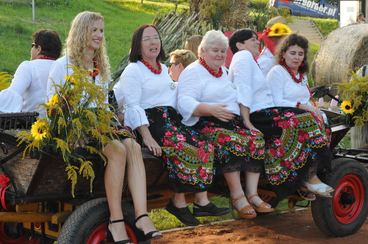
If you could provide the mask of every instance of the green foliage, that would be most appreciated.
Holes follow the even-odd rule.
[[[248,2],[245,0],[225,0],[219,1],[205,0],[200,1],[200,18],[204,20],[208,21],[213,25],[215,29],[218,29],[220,26],[228,30],[230,30],[244,27],[245,24],[248,20]]]
[[[265,11],[266,10],[268,6],[269,0],[250,0],[249,3],[249,8],[261,11]]]
[[[318,18],[306,17],[302,17],[300,18],[311,20],[314,22],[324,37],[325,36],[326,36],[334,30],[338,28],[339,27],[339,23],[338,20],[334,19],[326,19]]]
[[[367,101],[368,93],[368,76],[362,77],[354,73],[350,81],[351,82],[344,82],[338,84],[338,89],[340,97],[343,101],[341,105],[341,109],[347,116],[348,121],[352,122],[357,126],[363,126],[366,121],[368,121],[368,99]]]
[[[92,162],[88,160],[80,152],[79,148],[86,148],[90,153],[98,155],[102,161],[105,159],[101,152],[101,148],[113,139],[115,129],[110,125],[114,115],[109,109],[109,105],[105,103],[106,94],[103,88],[91,82],[89,76],[89,71],[73,67],[73,74],[65,77],[66,81],[63,85],[55,85],[55,94],[44,106],[47,113],[47,119],[39,118],[32,126],[31,131],[23,131],[19,133],[18,138],[19,144],[26,143],[24,154],[36,149],[61,155],[62,159],[66,164],[66,170],[68,179],[71,183],[73,197],[75,186],[80,176],[90,181],[91,190],[95,174],[92,166]]]

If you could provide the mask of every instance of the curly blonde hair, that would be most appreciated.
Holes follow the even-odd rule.
[[[92,32],[91,24],[95,21],[100,20],[104,21],[103,17],[100,13],[87,11],[85,11],[78,14],[72,21],[70,30],[68,36],[66,40],[66,46],[64,52],[66,55],[72,59],[72,63],[82,68],[86,68],[83,61],[84,52],[87,48],[88,42],[88,38]],[[94,59],[95,59],[99,67],[100,75],[103,81],[107,81],[111,78],[110,67],[109,62],[105,45],[105,36],[103,39],[100,48],[95,51]]]

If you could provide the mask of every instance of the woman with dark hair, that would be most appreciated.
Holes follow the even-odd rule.
[[[216,216],[225,214],[230,211],[226,208],[218,208],[208,200],[206,189],[212,183],[213,173],[213,156],[212,145],[203,140],[199,134],[187,127],[180,125],[181,118],[176,111],[176,85],[169,76],[167,67],[160,62],[165,56],[160,36],[155,26],[151,25],[143,25],[137,29],[133,35],[129,59],[130,63],[125,69],[114,88],[115,96],[120,107],[124,107],[124,124],[134,130],[137,129],[142,137],[143,142],[154,155],[163,158],[169,171],[169,180],[175,193],[173,198],[165,208],[182,222],[187,225],[198,225],[199,221],[193,216]],[[196,192],[193,214],[189,211],[185,198],[184,192]]]
[[[33,39],[31,47],[31,60],[22,62],[17,69],[12,80],[10,87],[0,92],[0,112],[31,112],[35,111],[40,113],[41,116],[45,116],[44,110],[40,105],[45,102],[46,96],[46,89],[48,74],[51,66],[60,55],[62,45],[58,33],[50,30],[40,30],[32,34],[32,40]]]
[[[306,199],[315,200],[315,194],[328,197],[333,189],[320,181],[316,174],[317,165],[324,160],[329,160],[330,154],[327,147],[328,141],[325,132],[316,119],[313,113],[305,111],[297,102],[281,103],[275,96],[279,93],[287,94],[292,96],[296,94],[289,89],[280,88],[281,81],[275,79],[271,74],[272,70],[279,69],[277,65],[270,71],[268,82],[255,59],[259,53],[258,47],[259,43],[256,33],[249,29],[242,29],[233,33],[230,39],[230,47],[234,54],[229,71],[230,78],[238,89],[238,98],[240,103],[244,123],[247,128],[261,131],[264,135],[266,144],[265,173],[270,184],[274,186],[280,198],[306,187],[305,191],[299,191]],[[272,88],[278,86],[277,90]],[[287,79],[284,75],[283,80]],[[311,191],[313,194],[306,193]],[[300,96],[299,92],[296,97]]]

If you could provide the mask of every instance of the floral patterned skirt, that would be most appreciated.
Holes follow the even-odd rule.
[[[213,117],[201,117],[198,123],[193,127],[198,131],[205,136],[208,142],[212,143],[215,149],[215,164],[216,172],[220,172],[224,173],[244,170],[254,172],[263,172],[264,148],[264,141],[262,133],[245,129],[239,116],[236,116],[232,121],[225,123]]]
[[[205,138],[191,127],[187,127],[181,124],[181,117],[173,107],[157,107],[145,110],[147,116],[150,124],[149,129],[153,137],[159,144],[162,148],[163,152],[163,158],[168,169],[170,184],[175,192],[194,192],[205,191],[212,182],[214,174],[213,166],[214,154],[212,144],[208,143]]]
[[[316,162],[324,159],[329,160],[328,139],[323,126],[314,117],[311,113],[296,108],[286,107],[276,107],[261,110],[251,113],[250,118],[255,127],[262,131],[265,137],[266,145],[265,172],[269,183],[273,185],[282,185],[286,184],[286,187],[292,186],[291,188],[295,189],[312,174],[316,174]]]

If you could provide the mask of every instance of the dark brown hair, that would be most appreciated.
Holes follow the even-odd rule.
[[[239,51],[239,50],[236,45],[237,42],[243,43],[245,41],[250,39],[254,36],[258,39],[256,32],[248,28],[244,28],[236,31],[232,34],[229,40],[229,45],[232,52],[234,54]]]
[[[62,48],[62,44],[59,36],[57,32],[45,29],[43,29],[35,32],[32,36],[33,41],[36,46],[40,46],[41,48],[41,54],[49,57],[57,59],[60,56]]]
[[[302,65],[299,66],[298,71],[299,73],[303,73],[307,72],[309,67],[307,59],[308,49],[308,40],[303,36],[295,34],[291,34],[284,39],[280,45],[277,51],[277,61],[280,65],[284,62],[283,55],[289,48],[290,47],[296,45],[303,49],[304,51],[304,57]]]
[[[157,58],[157,62],[165,59],[165,53],[163,49],[162,42],[162,40],[159,33],[157,29],[154,25],[146,24],[145,25],[141,25],[134,33],[132,37],[131,50],[130,49],[129,60],[131,62],[136,62],[142,59],[141,49],[141,45],[143,33],[146,28],[150,27],[154,28],[157,32],[159,36],[161,45],[160,52]]]

